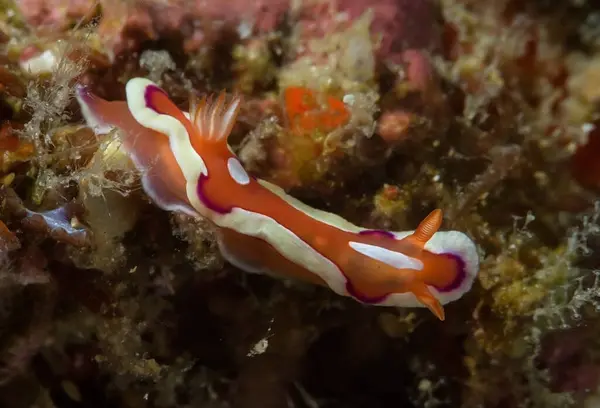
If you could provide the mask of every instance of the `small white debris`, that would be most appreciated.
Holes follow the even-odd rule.
[[[139,62],[140,66],[148,71],[148,78],[155,82],[159,82],[165,72],[174,71],[177,67],[168,51],[164,50],[145,50],[140,56]]]
[[[584,145],[588,143],[590,133],[594,131],[596,129],[596,125],[593,123],[586,122],[588,123],[584,123],[581,127],[581,130],[583,134],[583,137],[581,141],[579,141],[579,145]],[[577,147],[575,145],[574,149]]]
[[[418,387],[420,392],[429,392],[432,388],[432,383],[430,380],[426,379],[422,379],[419,383]]]
[[[347,94],[343,96],[343,99],[342,99],[345,104],[349,106],[353,106],[355,102],[355,96],[352,94]]]
[[[253,29],[253,25],[251,22],[242,20],[242,22],[238,25],[237,30],[239,36],[241,40],[247,39],[252,35]]]
[[[595,125],[592,123],[584,123],[582,126],[582,131],[587,134],[588,134],[595,129]]]
[[[272,336],[271,332],[272,326],[274,319],[271,319],[267,332],[265,337],[257,342],[247,354],[248,357],[253,357],[265,353],[269,345],[268,341],[271,336]]]
[[[252,349],[248,352],[247,356],[249,357],[253,357],[257,355],[263,354],[267,349],[269,345],[268,340],[268,338],[263,338],[254,345]]]
[[[33,75],[38,75],[50,73],[54,72],[57,68],[59,61],[59,59],[54,52],[50,50],[47,50],[37,55],[20,62],[21,69],[26,72],[28,72]]]

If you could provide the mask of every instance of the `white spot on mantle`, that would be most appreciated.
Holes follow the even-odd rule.
[[[246,185],[251,181],[249,176],[237,158],[232,157],[228,159],[227,165],[228,169],[231,176],[238,184],[242,185]]]

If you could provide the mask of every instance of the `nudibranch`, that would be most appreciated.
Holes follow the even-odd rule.
[[[438,231],[442,221],[442,210],[433,210],[414,231],[394,232],[361,228],[334,214],[312,208],[287,194],[279,187],[248,174],[226,141],[236,120],[241,101],[240,96],[228,97],[222,92],[216,100],[191,98],[189,113],[180,110],[156,84],[144,78],[133,78],[126,85],[126,101],[106,101],[94,95],[85,86],[77,86],[77,96],[85,121],[99,134],[119,127],[124,148],[141,174],[143,188],[156,205],[167,211],[177,211],[210,220],[217,230],[219,248],[227,261],[245,271],[301,280],[327,287],[339,295],[350,297],[365,304],[404,307],[428,307],[439,319],[444,320],[443,305],[458,299],[471,288],[479,268],[479,260],[475,243],[465,234],[458,231]]]

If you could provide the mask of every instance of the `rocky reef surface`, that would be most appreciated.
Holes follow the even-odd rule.
[[[596,1],[495,0],[304,0],[0,0],[0,407],[38,407],[369,408],[388,407],[600,407],[600,201],[600,8]],[[477,242],[483,265],[472,291],[447,307],[444,323],[425,310],[368,307],[324,289],[242,272],[221,259],[212,228],[206,221],[160,210],[145,195],[136,172],[114,132],[99,136],[86,126],[74,97],[74,85],[81,82],[106,99],[123,99],[126,80],[139,76],[151,78],[185,108],[190,93],[239,92],[245,100],[229,142],[250,173],[275,183],[304,202],[369,228],[411,230],[434,208],[444,209],[444,227],[464,231]],[[291,88],[302,93],[310,109],[285,96]]]

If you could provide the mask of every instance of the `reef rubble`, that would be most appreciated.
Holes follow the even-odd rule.
[[[600,283],[600,7],[594,2],[431,0],[263,0],[259,1],[173,0],[0,0],[0,407],[212,407],[216,408],[359,407],[600,407],[599,287]],[[368,307],[324,289],[243,272],[222,259],[211,224],[184,214],[161,211],[146,195],[131,160],[121,147],[118,130],[97,134],[87,127],[73,93],[78,82],[105,99],[124,99],[127,79],[144,76],[156,82],[184,109],[191,94],[211,94],[223,89],[245,97],[229,143],[251,175],[271,181],[302,201],[372,229],[411,230],[435,207],[444,210],[444,228],[464,231],[477,243],[482,262],[477,282],[466,296],[448,306],[444,323],[425,310]]]

